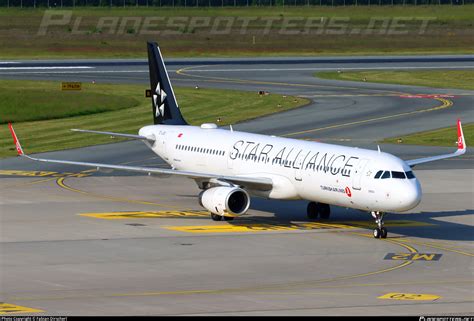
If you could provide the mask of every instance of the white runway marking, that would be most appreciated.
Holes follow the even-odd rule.
[[[94,70],[82,71],[78,70],[70,71],[64,70],[66,71],[36,71],[28,72],[30,71],[8,72],[2,72],[2,70],[7,69],[9,68],[1,68],[0,66],[0,74],[10,74],[14,75],[19,74],[67,74],[88,73],[147,73],[150,71],[146,70],[109,70],[111,71],[103,70]],[[92,68],[94,67],[89,67]]]
[[[0,70],[47,70],[66,69],[93,69],[96,67],[84,66],[52,66],[48,67],[0,67]]]

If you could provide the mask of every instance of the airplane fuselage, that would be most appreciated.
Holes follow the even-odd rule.
[[[419,181],[414,177],[409,166],[402,160],[388,153],[364,149],[286,138],[219,129],[212,124],[206,124],[202,126],[153,125],[140,128],[139,135],[155,138],[155,143],[146,143],[149,147],[175,169],[198,172],[210,172],[221,175],[267,177],[275,183],[272,189],[267,191],[247,189],[252,195],[275,199],[302,199],[368,211],[399,212],[410,210],[418,205],[422,195]],[[381,174],[376,178],[377,173]]]

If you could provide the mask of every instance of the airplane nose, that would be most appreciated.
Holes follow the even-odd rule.
[[[407,211],[408,210],[411,209],[415,207],[420,203],[422,196],[422,192],[420,184],[418,180],[416,179],[415,179],[410,182],[410,186],[408,187],[407,188],[405,193],[404,194],[402,202]]]

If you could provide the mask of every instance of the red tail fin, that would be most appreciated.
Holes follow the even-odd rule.
[[[458,138],[457,143],[459,151],[460,150],[464,150],[465,148],[464,136],[463,133],[461,124],[461,120],[459,119],[458,118],[457,125],[457,132]]]
[[[12,136],[15,144],[16,145],[16,149],[19,156],[24,155],[21,145],[18,139],[11,123],[8,124]]]

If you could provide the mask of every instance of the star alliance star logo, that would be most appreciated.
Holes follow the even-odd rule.
[[[160,87],[160,83],[158,82],[156,87],[155,92],[153,96],[153,100],[154,106],[156,110],[155,115],[157,117],[162,116],[160,117],[164,117],[164,101],[167,96],[167,95]],[[160,105],[158,108],[158,98],[160,98]]]

